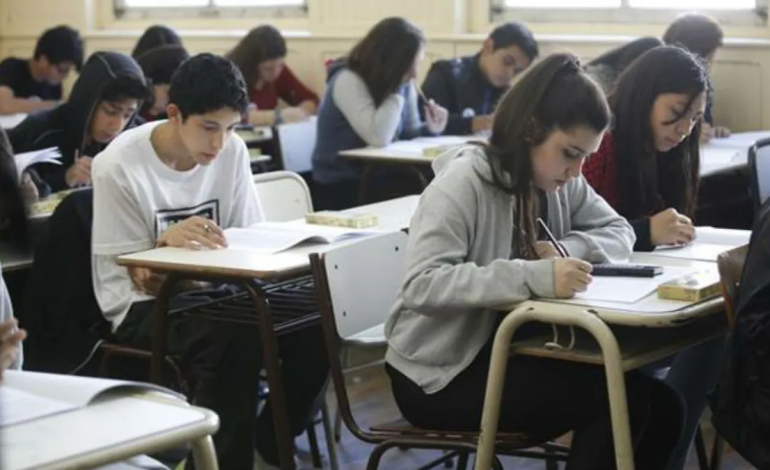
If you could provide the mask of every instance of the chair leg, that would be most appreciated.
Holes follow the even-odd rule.
[[[708,457],[706,453],[706,449],[704,437],[702,432],[702,428],[699,424],[696,430],[695,441],[695,445],[697,457],[698,462],[700,470],[709,470],[709,461]]]
[[[315,430],[315,422],[313,421],[309,426],[306,431],[307,436],[312,458],[313,468],[322,468],[322,465],[319,447]]]
[[[102,357],[99,364],[99,377],[104,378],[108,377],[107,373],[108,373],[110,359],[110,354],[106,351],[102,351]]]
[[[333,435],[332,425],[330,419],[330,415],[327,402],[324,399],[321,409],[323,426],[326,439],[328,453],[331,470],[339,470],[339,466],[336,446],[336,442]]]
[[[458,470],[466,470],[469,459],[469,453],[467,452],[459,452],[457,459],[457,463],[455,469]]]
[[[454,467],[454,457],[451,457],[449,458],[443,462],[445,468],[450,469]],[[445,455],[451,453],[448,451],[444,451],[444,453]]]
[[[338,408],[335,410],[334,423],[333,434],[335,442],[338,443],[341,441],[341,435],[342,421],[341,414]],[[347,368],[349,363],[350,347],[343,347],[341,353],[342,356],[341,361],[341,367],[344,373],[345,369]]]
[[[335,413],[333,427],[333,437],[335,442],[338,443],[341,441],[341,434],[342,420],[340,411],[336,408]]]
[[[713,444],[712,453],[711,459],[710,470],[721,470],[722,464],[723,455],[724,447],[724,440],[719,435],[715,435],[715,439]]]
[[[378,470],[381,459],[384,453],[392,447],[389,442],[384,442],[375,446],[371,453],[367,462],[366,470]]]

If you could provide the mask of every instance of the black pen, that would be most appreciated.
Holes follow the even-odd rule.
[[[537,221],[543,231],[550,242],[554,247],[561,258],[567,258],[568,256],[566,252],[562,246],[558,243],[554,236],[549,229],[542,219],[543,218],[538,218]]]

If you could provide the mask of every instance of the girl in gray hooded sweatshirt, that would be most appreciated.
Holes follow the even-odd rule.
[[[600,88],[582,71],[575,56],[556,53],[535,66],[504,96],[497,109],[488,146],[469,146],[447,151],[434,164],[436,178],[423,194],[410,227],[405,280],[385,329],[389,342],[386,360],[396,401],[405,418],[418,427],[446,431],[478,431],[480,424],[492,341],[502,316],[499,309],[533,297],[567,298],[585,290],[591,281],[591,263],[625,260],[631,253],[635,239],[632,227],[592,190],[581,175],[583,161],[597,149],[610,120],[610,111]],[[602,367],[516,355],[509,359],[499,424],[500,431],[523,433],[540,443],[574,430],[567,470],[599,470],[615,468],[605,375]],[[678,395],[660,381],[632,371],[626,377],[637,470],[664,468],[679,438],[683,411]],[[558,259],[554,248],[538,236],[535,220],[541,216],[571,257]]]

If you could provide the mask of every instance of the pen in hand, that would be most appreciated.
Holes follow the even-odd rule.
[[[568,255],[565,249],[559,244],[554,236],[542,219],[543,218],[538,218],[537,221],[540,227],[543,231],[548,239],[548,240],[553,246],[556,251],[561,258],[567,258]]]

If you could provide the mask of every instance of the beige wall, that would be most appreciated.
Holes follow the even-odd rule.
[[[404,15],[425,29],[429,37],[423,74],[431,61],[475,52],[490,26],[488,0],[309,0],[309,14],[303,18],[283,18],[269,21],[286,31],[289,45],[288,63],[306,83],[321,93],[324,82],[324,61],[342,54],[377,20],[390,15]],[[0,0],[0,57],[11,55],[28,56],[32,51],[39,31],[56,24],[66,23],[82,30],[88,51],[106,49],[130,52],[140,32],[152,21],[126,21],[114,19],[111,9],[112,0]],[[720,51],[713,72],[716,90],[715,120],[737,130],[770,129],[770,32],[770,28],[727,27],[728,45]],[[533,24],[544,54],[567,49],[587,59],[636,35],[661,35],[664,25]],[[192,52],[212,51],[219,54],[227,51],[247,29],[262,21],[251,19],[182,19],[165,22],[180,30],[186,45]]]

